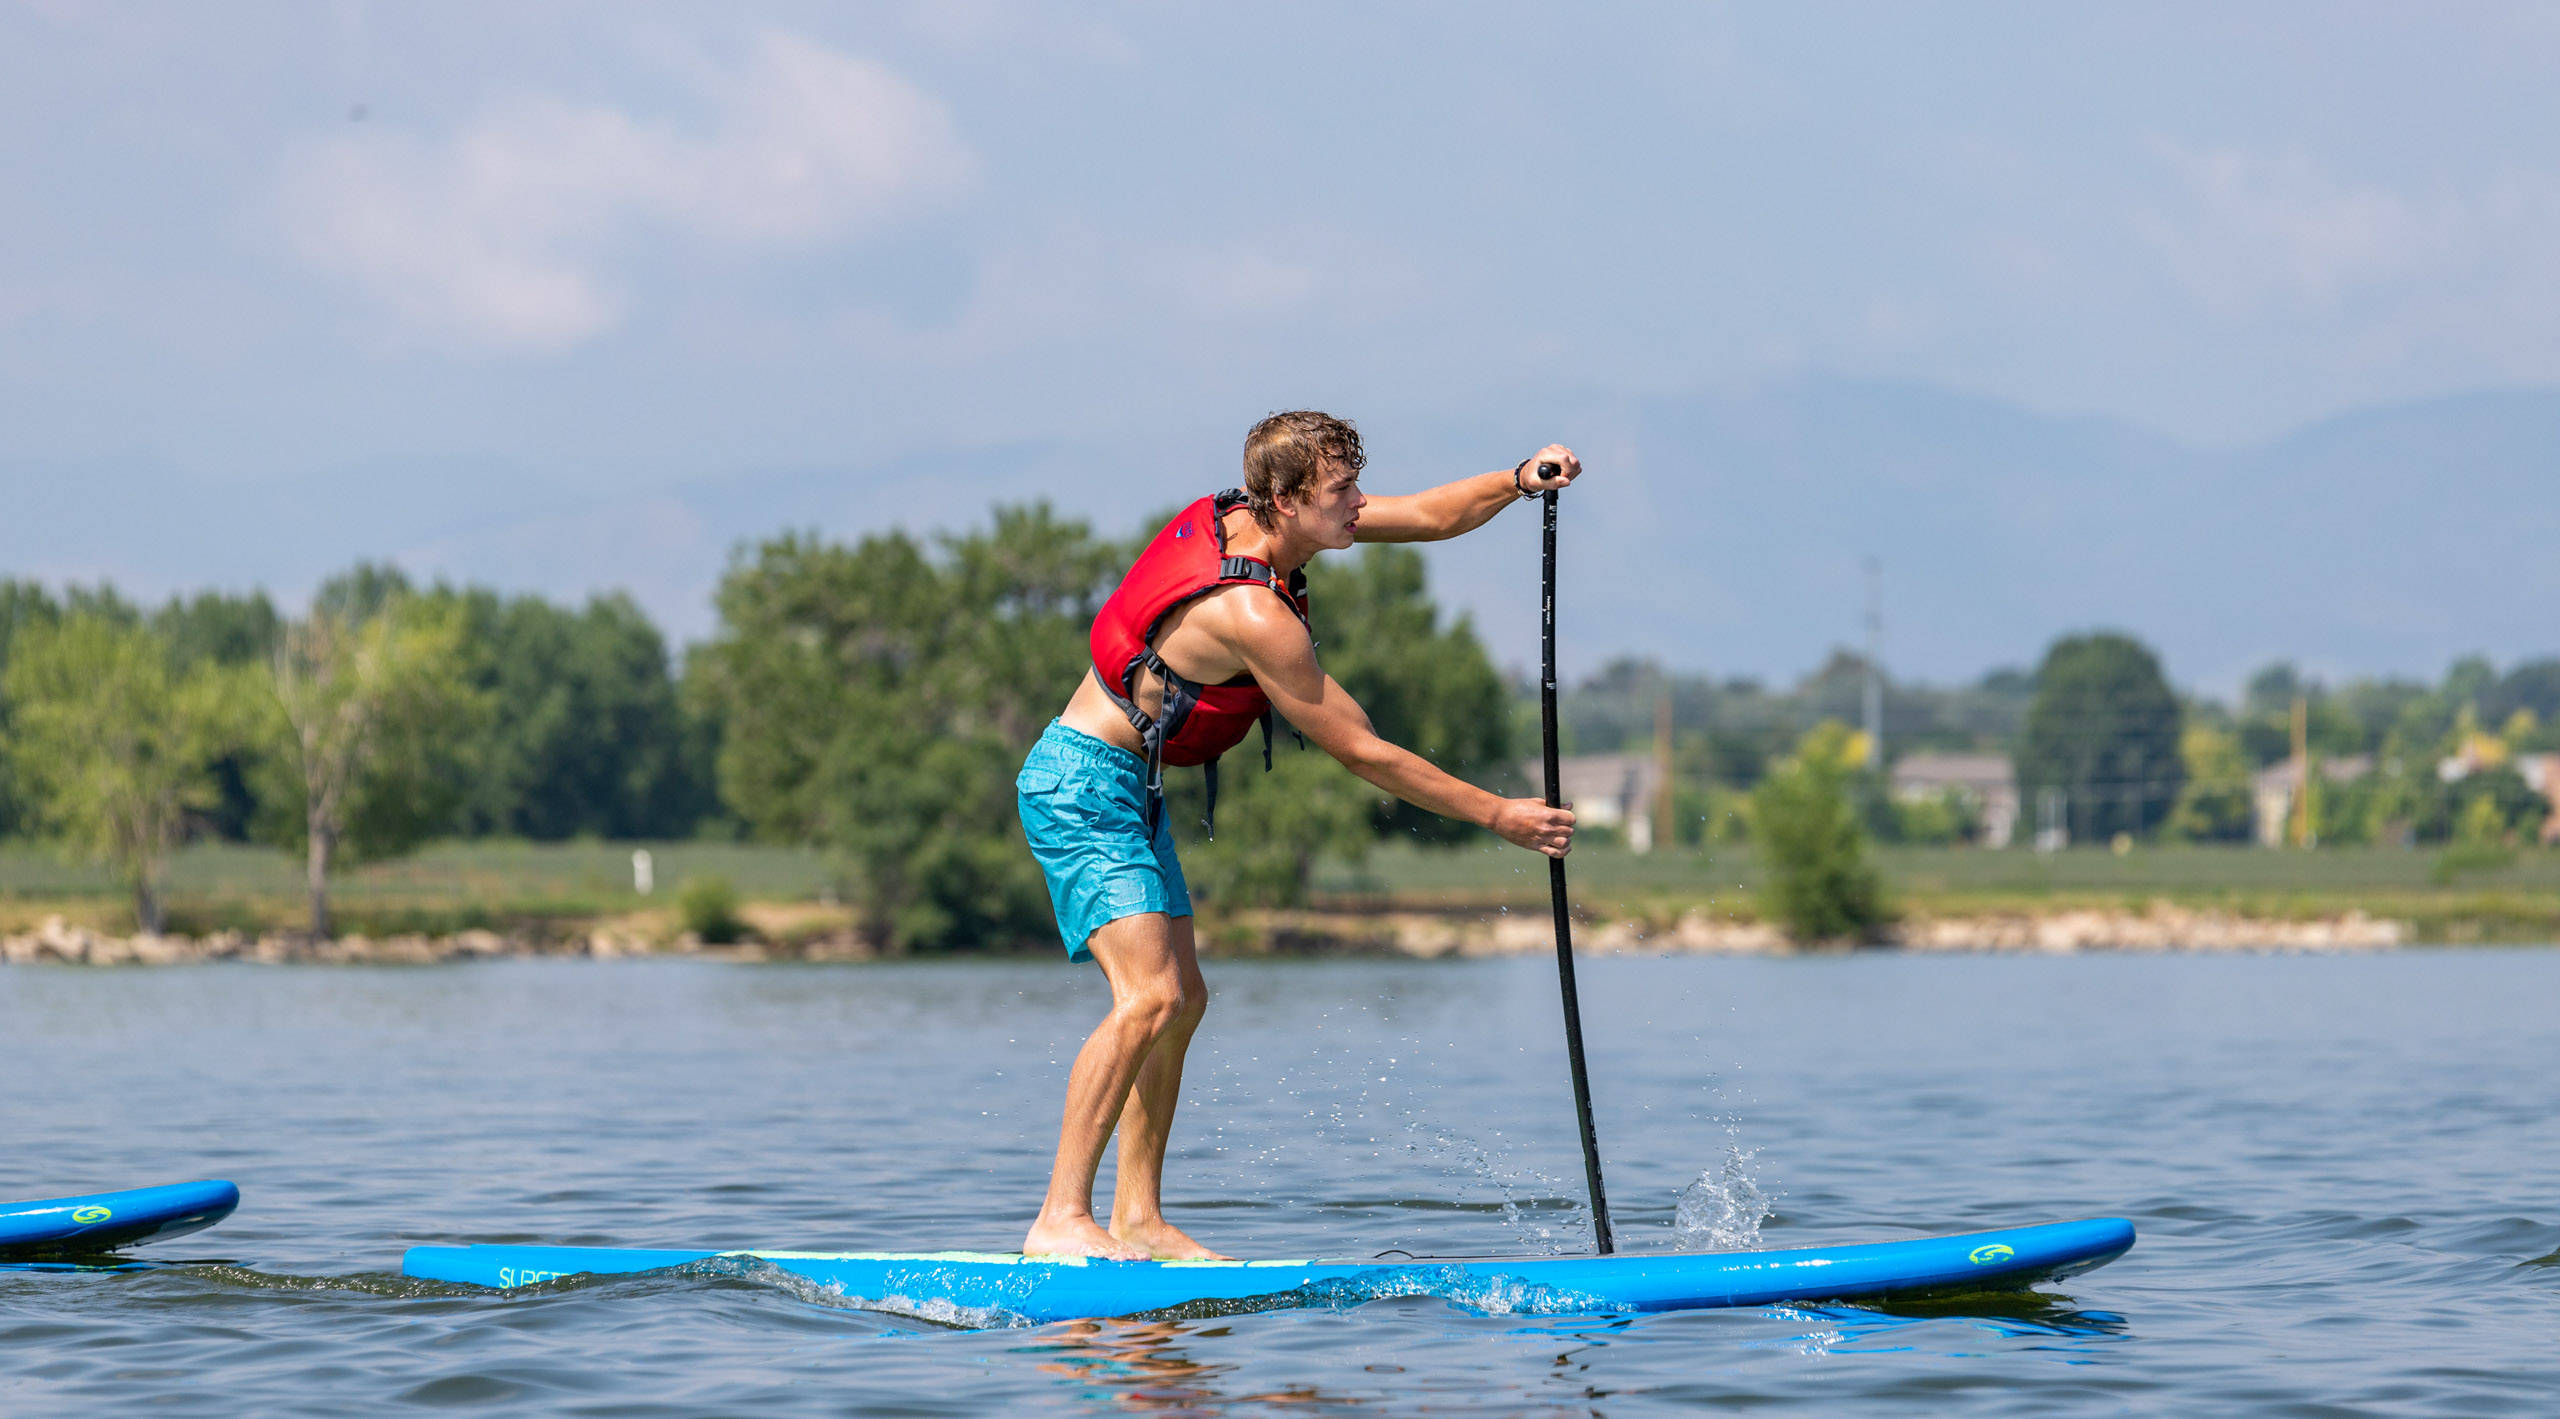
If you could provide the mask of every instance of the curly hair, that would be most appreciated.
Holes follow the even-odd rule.
[[[1266,532],[1276,529],[1274,502],[1278,497],[1301,498],[1312,490],[1325,458],[1338,458],[1356,472],[1366,465],[1358,429],[1349,421],[1317,411],[1300,410],[1270,414],[1249,430],[1243,453],[1244,484],[1251,516]]]

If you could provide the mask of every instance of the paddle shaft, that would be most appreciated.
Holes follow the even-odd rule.
[[[1550,857],[1550,879],[1558,969],[1566,1041],[1597,1249],[1602,1256],[1615,1251],[1599,1158],[1579,1012],[1564,860]],[[1552,807],[1561,807],[1556,670],[1557,490],[1543,493],[1542,663],[1541,700],[1546,803]],[[1541,477],[1552,477],[1561,471],[1557,464],[1540,463]]]

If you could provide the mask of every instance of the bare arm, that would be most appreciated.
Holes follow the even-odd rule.
[[[1238,607],[1235,643],[1252,674],[1283,716],[1356,775],[1388,793],[1432,812],[1485,827],[1514,844],[1560,858],[1569,851],[1574,814],[1536,799],[1505,799],[1447,774],[1426,760],[1377,736],[1367,714],[1319,665],[1304,627],[1269,597],[1253,597]]]
[[[1409,495],[1371,496],[1360,514],[1356,538],[1360,542],[1412,542],[1444,540],[1476,529],[1519,498],[1521,486],[1536,491],[1566,486],[1579,476],[1582,466],[1569,448],[1551,444],[1532,456],[1515,486],[1513,469],[1488,472]],[[1562,470],[1556,478],[1544,478],[1537,469],[1540,463],[1554,463]]]

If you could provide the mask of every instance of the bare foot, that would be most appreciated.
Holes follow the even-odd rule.
[[[1021,1248],[1026,1256],[1075,1256],[1134,1261],[1150,1259],[1151,1253],[1143,1246],[1117,1239],[1089,1216],[1070,1219],[1052,1219],[1045,1216],[1036,1218]]]
[[[1230,1260],[1234,1258],[1212,1251],[1169,1222],[1160,1217],[1148,1223],[1115,1224],[1112,1234],[1124,1242],[1145,1247],[1152,1258],[1160,1260]]]

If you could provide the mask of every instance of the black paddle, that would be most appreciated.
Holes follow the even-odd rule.
[[[1598,1254],[1609,1255],[1615,1250],[1599,1159],[1580,1021],[1572,948],[1564,860],[1550,857],[1550,877],[1558,968],[1567,1046]],[[1550,807],[1562,807],[1559,766],[1555,619],[1556,577],[1557,489],[1544,492],[1542,644],[1542,713],[1546,801]],[[1550,479],[1561,473],[1559,464],[1540,462],[1539,476]]]

